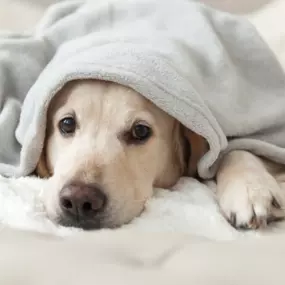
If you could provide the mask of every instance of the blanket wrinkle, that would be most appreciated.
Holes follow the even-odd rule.
[[[100,2],[88,1],[67,1],[56,4],[49,9],[33,33],[16,37],[3,36],[0,40],[0,72],[1,76],[0,95],[0,174],[6,176],[24,176],[30,174],[35,168],[43,146],[45,131],[46,113],[51,99],[70,80],[90,78],[113,81],[131,87],[193,131],[203,136],[208,142],[210,149],[201,159],[198,164],[199,175],[203,178],[208,179],[214,176],[221,157],[231,149],[247,149],[283,164],[285,163],[285,127],[284,123],[285,107],[285,79],[284,72],[274,55],[252,24],[242,16],[236,16],[216,10],[197,1],[181,0],[109,0]],[[10,115],[3,110],[12,105]]]

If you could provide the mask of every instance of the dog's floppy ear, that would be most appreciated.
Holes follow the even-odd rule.
[[[43,148],[41,155],[35,170],[36,175],[37,175],[41,178],[47,178],[51,176],[51,174],[49,170],[48,171],[47,163],[46,159],[45,148]]]
[[[197,165],[199,161],[202,157],[208,150],[208,144],[205,138],[197,134],[185,127],[183,127],[183,134],[186,139],[188,143],[188,149],[185,153],[186,157],[185,156],[186,162],[186,170],[184,174],[191,177],[195,177],[197,174]]]

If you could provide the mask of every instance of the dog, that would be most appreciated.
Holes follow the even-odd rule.
[[[115,83],[96,80],[76,80],[67,84],[53,99],[48,109],[46,135],[44,146],[36,171],[39,176],[49,178],[48,188],[44,193],[44,203],[49,217],[57,223],[67,226],[79,227],[85,229],[114,228],[129,222],[143,211],[145,203],[153,194],[154,187],[171,188],[181,176],[197,177],[197,163],[208,150],[208,146],[206,140],[185,127],[175,119],[160,109],[140,94],[129,88]],[[281,166],[274,164],[245,151],[231,151],[223,160],[217,174],[217,198],[222,211],[229,222],[237,228],[256,228],[264,226],[270,221],[283,217],[284,193],[285,173]]]

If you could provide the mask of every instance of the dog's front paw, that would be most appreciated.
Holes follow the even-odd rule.
[[[279,219],[284,217],[284,211],[280,209],[283,203],[284,195],[279,185],[273,176],[266,172],[260,173],[254,172],[241,173],[240,177],[231,178],[226,185],[220,186],[224,188],[218,190],[218,198],[221,209],[228,221],[236,228],[251,229],[255,229],[266,226],[271,221]]]

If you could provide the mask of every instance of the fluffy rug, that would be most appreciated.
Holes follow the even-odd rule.
[[[176,232],[189,233],[205,237],[216,240],[229,240],[241,237],[254,236],[259,236],[265,232],[247,231],[244,232],[236,230],[229,225],[220,212],[214,196],[214,191],[208,187],[191,178],[182,178],[175,187],[176,192],[162,189],[157,189],[155,196],[147,202],[145,210],[141,216],[135,219],[130,224],[123,226],[130,230],[136,230],[158,232]],[[33,230],[63,236],[75,234],[81,230],[71,228],[67,228],[56,225],[47,218],[43,205],[41,197],[43,186],[46,181],[40,179],[28,177],[17,179],[8,179],[0,176],[0,220],[3,227],[7,226],[29,230]],[[274,230],[277,229],[275,225]]]

